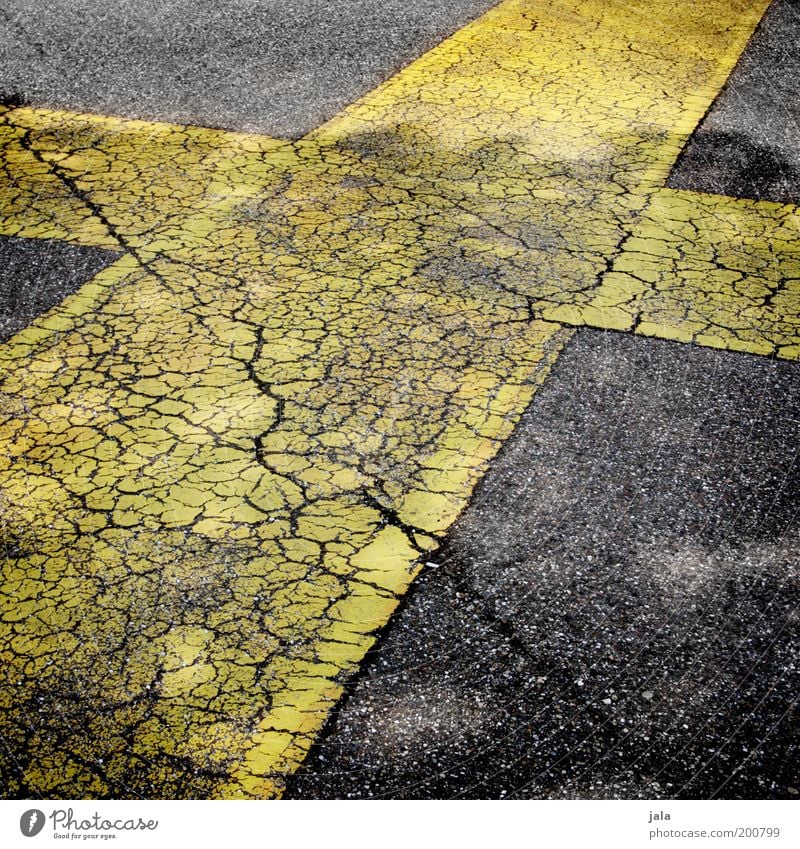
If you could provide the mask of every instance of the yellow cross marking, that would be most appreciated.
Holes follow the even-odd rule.
[[[3,449],[0,465],[1,533],[11,556],[2,591],[0,723],[13,766],[9,795],[274,796],[303,758],[329,711],[430,551],[461,509],[576,325],[611,327],[730,348],[799,357],[797,219],[794,208],[663,190],[671,162],[723,83],[768,3],[764,0],[654,1],[641,11],[625,0],[509,0],[452,37],[299,143],[241,134],[22,108],[0,116],[3,181],[0,234],[66,240],[123,250],[123,257],[0,350]]]

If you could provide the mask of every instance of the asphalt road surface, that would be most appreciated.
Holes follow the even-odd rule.
[[[132,2],[128,0],[44,0],[32,4],[26,0],[4,0],[0,12],[0,88],[6,97],[14,96],[25,102],[100,113],[262,133],[285,138],[300,137],[372,89],[398,69],[492,6],[492,0],[383,0],[340,0],[334,3],[323,0],[221,0],[212,3],[183,0]]]
[[[727,0],[438,2],[134,2],[1,0],[0,14],[0,549],[6,556],[0,598],[0,644],[7,660],[0,683],[0,790],[9,798],[797,798],[798,570],[800,547],[800,313],[799,2]]]
[[[791,364],[585,330],[574,339],[424,576],[419,581],[291,791],[295,797],[360,798],[792,798],[799,753],[793,711],[797,696],[798,506],[800,423],[798,369]]]

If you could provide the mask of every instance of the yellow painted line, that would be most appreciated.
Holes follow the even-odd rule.
[[[595,296],[595,300],[582,317],[586,322],[619,329],[635,329],[636,333],[733,350],[800,360],[800,210],[793,206],[666,190],[656,191]]]
[[[50,238],[66,240],[99,247],[116,248],[117,244],[104,226],[81,199],[75,196],[64,182],[51,173],[51,167],[39,151],[32,149],[29,140],[29,128],[16,123],[18,111],[6,110],[0,114],[0,174],[2,178],[2,195],[0,199],[0,225],[3,235],[36,238]]]
[[[3,575],[0,717],[5,743],[16,759],[8,794],[47,795],[274,796],[301,761],[342,689],[440,535],[450,526],[572,331],[603,307],[600,323],[624,301],[608,288],[654,216],[672,159],[732,68],[767,2],[653,2],[641,11],[627,2],[517,2],[501,4],[300,142],[43,110],[15,109],[2,116],[0,234],[70,240],[124,250],[122,258],[0,350],[2,535],[13,560]],[[640,292],[641,332],[671,333],[676,325]],[[792,356],[790,333],[780,351]]]

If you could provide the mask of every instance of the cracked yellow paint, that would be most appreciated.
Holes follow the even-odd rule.
[[[793,206],[666,190],[656,191],[595,295],[591,308],[596,322],[617,329],[634,329],[637,333],[733,350],[800,360],[800,212]]]
[[[794,210],[663,190],[669,166],[729,72],[766,5],[766,0],[631,3],[511,0],[464,29],[308,137],[294,143],[241,134],[22,108],[0,115],[3,186],[0,233],[116,248],[124,255],[70,298],[0,348],[2,538],[8,554],[2,591],[0,715],[10,796],[274,796],[301,761],[332,706],[439,536],[452,523],[572,331],[562,325],[586,323],[798,357],[798,330],[788,309],[795,294]],[[749,311],[743,325],[731,326],[745,302]]]

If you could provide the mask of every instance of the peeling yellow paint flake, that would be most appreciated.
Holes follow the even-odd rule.
[[[624,0],[511,0],[474,22],[303,140],[292,143],[256,136],[26,108],[0,113],[0,233],[115,248],[122,257],[0,349],[0,532],[8,557],[0,603],[0,729],[14,760],[6,771],[9,796],[260,797],[278,795],[426,556],[467,503],[473,488],[573,331],[563,326],[587,324],[790,357],[800,357],[795,209],[675,193],[661,188],[673,160],[726,77],[766,6],[766,0],[655,1],[640,11]],[[47,718],[29,734],[31,716]]]

